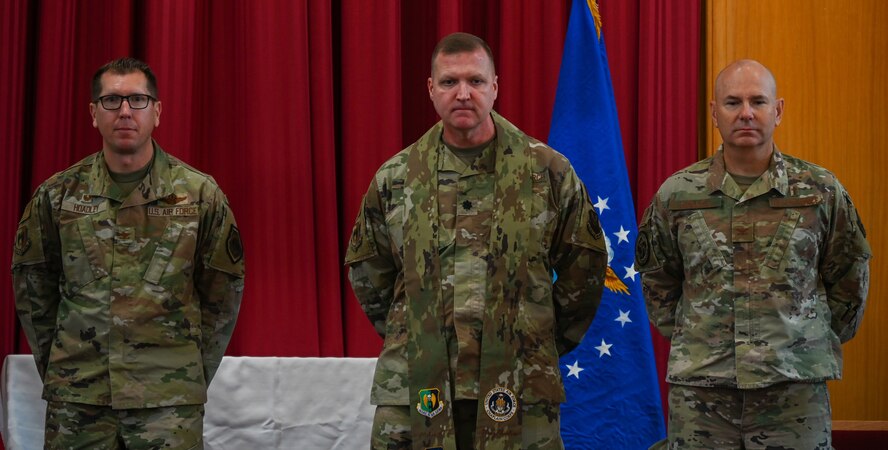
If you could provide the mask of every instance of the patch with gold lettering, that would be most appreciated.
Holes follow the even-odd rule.
[[[14,248],[14,253],[19,256],[24,255],[31,246],[31,240],[28,234],[28,231],[26,226],[23,225],[18,228],[15,239]]]
[[[229,257],[232,263],[238,263],[243,257],[243,249],[238,228],[232,224],[229,229],[228,236],[226,240],[226,249]]]
[[[147,212],[149,216],[169,217],[170,216],[195,216],[199,214],[199,205],[183,205],[181,206],[171,206],[167,207],[151,206],[147,206]]]
[[[436,388],[427,388],[419,390],[419,396],[420,400],[416,406],[416,410],[422,415],[429,418],[433,418],[441,412],[443,411],[445,402],[440,398],[440,389]]]
[[[504,387],[495,387],[489,391],[485,398],[484,405],[485,411],[490,418],[497,422],[504,422],[512,418],[517,410],[518,404],[517,398],[513,392]]]

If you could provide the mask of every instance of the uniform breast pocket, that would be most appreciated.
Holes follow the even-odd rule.
[[[686,217],[683,231],[679,235],[679,239],[682,253],[685,259],[685,267],[691,267],[702,268],[702,272],[707,275],[726,266],[725,258],[710,228],[707,224],[703,213],[699,211],[694,211]]]
[[[108,272],[105,257],[106,252],[100,244],[92,216],[76,215],[67,215],[63,213],[59,225],[59,229],[63,264],[62,264],[65,277],[65,287],[72,292],[76,292],[95,281],[108,276]]]
[[[819,258],[819,248],[818,243],[823,240],[814,212],[814,208],[786,208],[773,236],[770,240],[769,247],[764,260],[764,265],[767,271],[784,273],[788,270],[795,274],[806,276],[813,270]]]
[[[165,228],[161,237],[157,240],[153,255],[143,277],[147,281],[154,284],[161,284],[161,280],[173,277],[189,277],[193,271],[198,223],[195,216],[194,220],[171,220]],[[173,283],[178,286],[183,283]]]

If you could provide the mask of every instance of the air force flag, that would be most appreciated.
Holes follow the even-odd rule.
[[[615,102],[603,39],[600,34],[601,21],[595,0],[573,0],[548,144],[569,158],[579,176],[586,185],[601,222],[608,248],[608,269],[603,298],[593,323],[579,347],[561,358],[561,370],[568,401],[562,405],[562,435],[566,449],[644,449],[665,436],[665,432],[648,320],[641,291],[639,276],[634,267],[634,253],[637,230],[633,202],[628,180]]]

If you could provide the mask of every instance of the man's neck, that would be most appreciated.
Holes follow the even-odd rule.
[[[149,143],[148,147],[144,147],[133,153],[123,153],[109,150],[108,148],[103,149],[104,158],[109,170],[114,173],[123,174],[135,172],[145,167],[151,160],[153,156],[153,146]]]
[[[725,167],[728,172],[735,175],[757,177],[766,171],[770,165],[771,157],[773,153],[773,143],[769,143],[758,147],[732,147],[725,145],[724,150]]]
[[[444,127],[443,136],[444,141],[454,148],[471,148],[479,146],[493,139],[496,133],[496,129],[492,117],[488,116],[488,118],[477,127],[470,130],[461,130]]]

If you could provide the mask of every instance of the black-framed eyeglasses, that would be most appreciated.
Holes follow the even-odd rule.
[[[126,100],[131,109],[145,109],[151,101],[156,101],[155,97],[145,94],[134,94],[127,96],[122,96],[113,94],[104,96],[98,98],[96,102],[100,102],[103,108],[107,110],[117,110],[121,107],[124,100]]]

